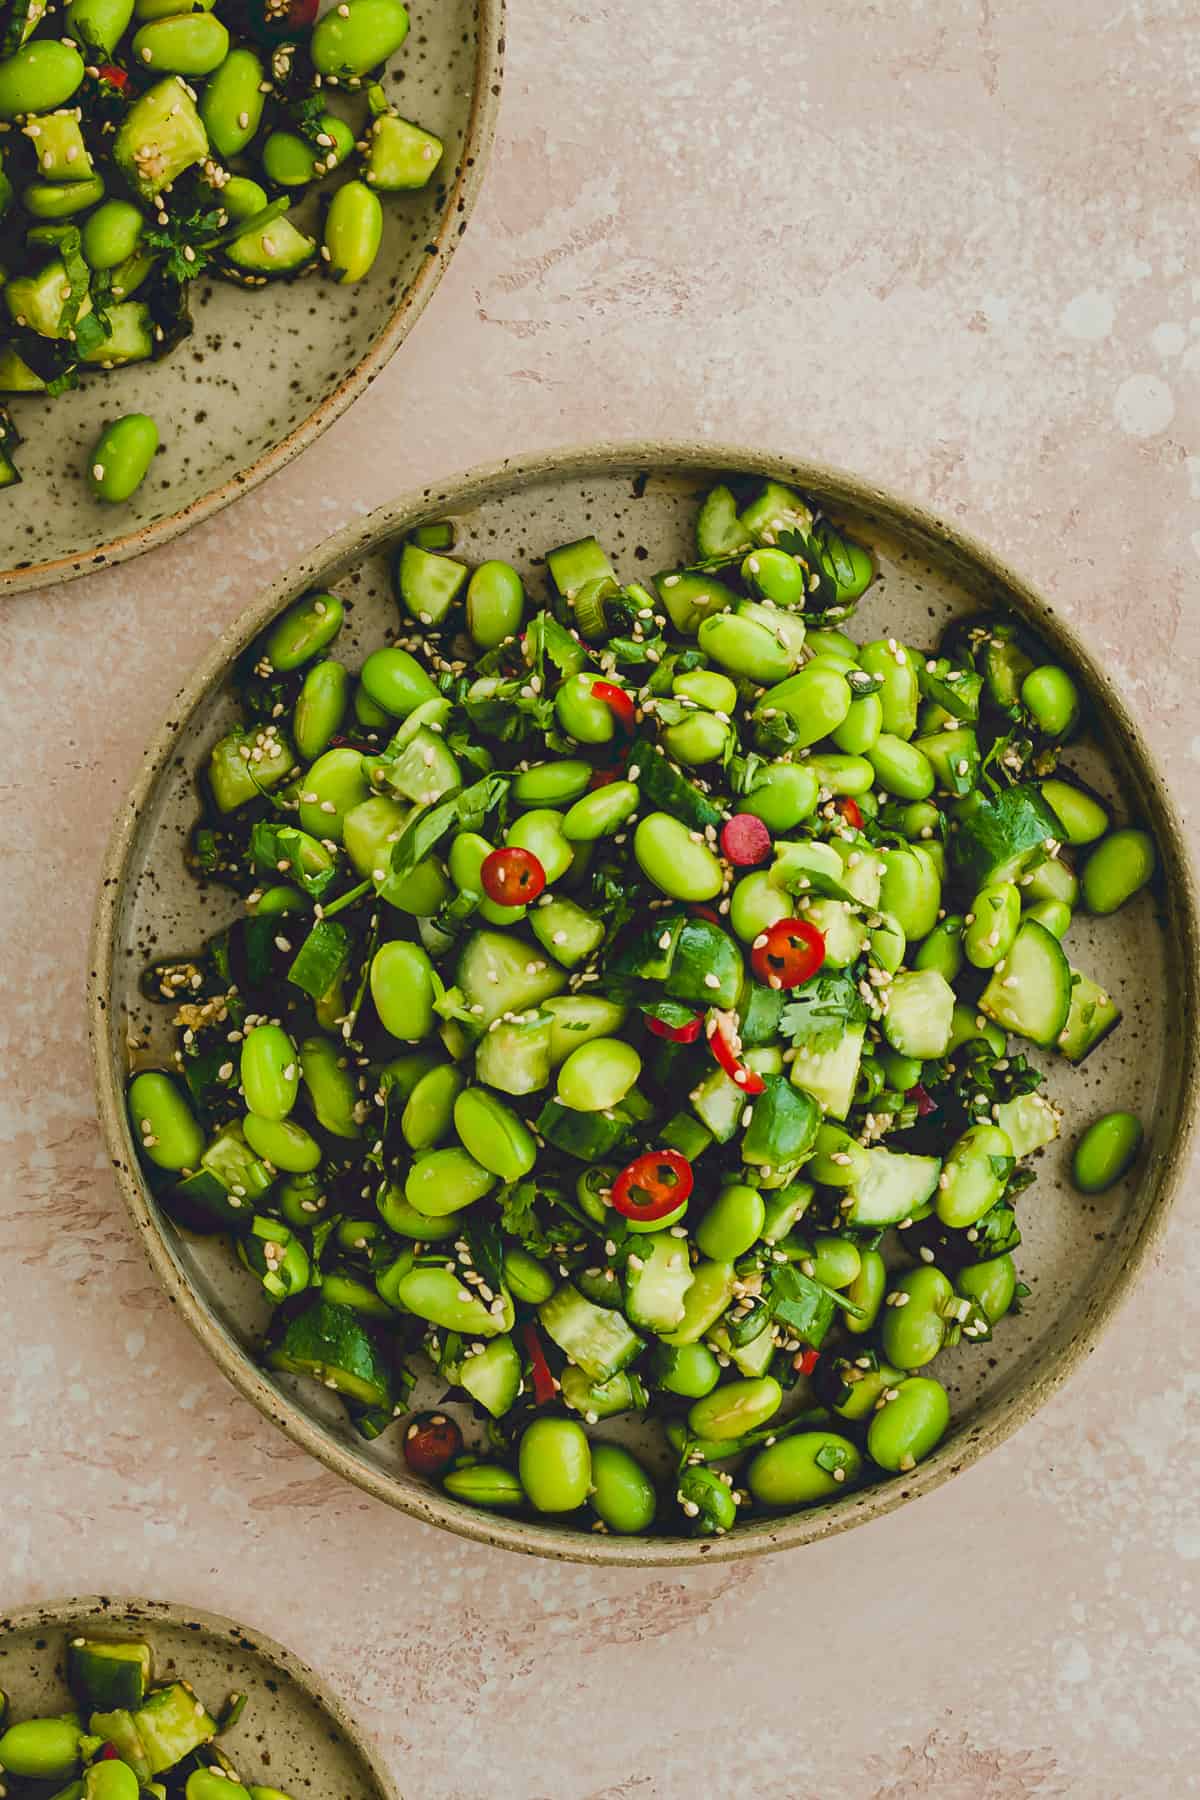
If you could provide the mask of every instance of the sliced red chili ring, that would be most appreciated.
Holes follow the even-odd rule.
[[[641,1221],[653,1221],[675,1212],[689,1197],[694,1183],[693,1167],[686,1157],[671,1148],[646,1152],[634,1159],[613,1181],[611,1205],[625,1217]]]
[[[96,71],[97,79],[123,92],[127,91],[130,83],[129,73],[115,64],[100,64]]]
[[[535,1404],[540,1406],[554,1399],[559,1388],[549,1366],[536,1326],[530,1321],[524,1326],[523,1338],[530,1361]]]
[[[774,990],[789,989],[809,981],[822,966],[825,956],[825,940],[823,934],[807,920],[788,918],[776,921],[755,939],[751,951],[751,966],[756,977]]]
[[[771,834],[763,820],[750,813],[737,813],[726,820],[721,829],[720,838],[722,851],[726,858],[736,866],[749,867],[762,862],[770,855],[772,844]]]
[[[504,906],[518,906],[530,904],[537,899],[546,886],[545,870],[540,860],[533,852],[519,846],[507,846],[492,851],[485,857],[481,866],[480,879],[486,896],[496,904]]]
[[[593,697],[602,701],[612,710],[617,723],[622,729],[631,734],[635,728],[636,719],[634,699],[628,692],[615,684],[604,680],[598,680],[592,683],[591,693]]]
[[[937,1104],[922,1084],[918,1083],[906,1092],[906,1099],[914,1103],[919,1117],[924,1118],[939,1110]]]
[[[712,908],[704,904],[694,903],[689,906],[689,911],[692,917],[701,918],[712,924],[720,926],[722,922],[716,911]]]
[[[702,1015],[696,1014],[685,1024],[674,1026],[647,1013],[643,1015],[648,1032],[654,1035],[672,1042],[687,1044],[694,1042],[699,1038],[703,1025]]]
[[[808,1347],[798,1354],[793,1360],[793,1366],[802,1376],[811,1376],[815,1370],[820,1360],[820,1353],[816,1348]]]
[[[714,1010],[708,1016],[707,1028],[709,1045],[718,1064],[743,1092],[750,1096],[757,1096],[765,1091],[765,1083],[761,1075],[747,1067],[741,1060],[741,1044],[737,1029],[736,1016],[731,1012]]]
[[[852,826],[856,829],[862,829],[864,821],[864,816],[856,800],[850,796],[842,796],[835,803],[835,810]]]

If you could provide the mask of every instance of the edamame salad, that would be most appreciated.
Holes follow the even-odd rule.
[[[385,67],[409,34],[409,15],[401,0],[341,0],[318,19],[318,0],[218,0],[70,0],[62,9],[43,0],[4,0],[0,7],[0,201],[0,393],[53,398],[89,375],[164,356],[189,334],[192,282],[215,275],[252,290],[319,269],[342,285],[368,274],[383,241],[382,196],[426,187],[441,164],[443,143],[393,107],[384,87]],[[158,428],[145,414],[132,414],[107,429],[87,462],[92,493],[101,501],[124,502],[143,478],[158,445]],[[0,488],[19,482],[16,427],[0,406]],[[308,193],[320,199],[304,213]]]
[[[214,1717],[185,1678],[153,1681],[153,1654],[148,1642],[76,1635],[67,1644],[66,1665],[74,1710],[51,1716],[10,1720],[7,1697],[0,1693],[0,1771],[8,1800],[52,1794],[54,1800],[138,1800],[141,1795],[161,1800],[290,1800],[274,1786],[245,1784],[216,1739],[240,1720],[248,1700],[244,1693],[230,1694]]]
[[[185,1229],[226,1235],[272,1307],[265,1363],[337,1392],[365,1440],[395,1427],[408,1468],[461,1501],[610,1532],[712,1535],[911,1471],[947,1433],[952,1406],[935,1361],[951,1345],[982,1354],[1028,1295],[1017,1268],[1023,1197],[1062,1121],[1042,1064],[1091,1056],[1121,1021],[1100,969],[1075,967],[1065,943],[1075,910],[1110,914],[1152,880],[1155,847],[1061,760],[1085,721],[1077,683],[1009,618],[956,619],[936,645],[853,635],[855,606],[874,578],[873,558],[798,491],[739,478],[702,499],[692,562],[633,580],[593,537],[549,548],[533,571],[457,557],[451,523],[423,524],[395,548],[396,631],[353,669],[337,655],[346,605],[328,591],[300,597],[243,656],[235,677],[240,721],[210,748],[189,856],[196,876],[239,896],[237,920],[145,976],[179,1033],[170,1066],[137,1072],[128,1091],[134,1137],[160,1202]],[[1081,1188],[1102,1192],[1138,1155],[1139,1122],[1118,1114],[1092,1125],[1075,1158]],[[440,1403],[411,1410],[419,1378]]]

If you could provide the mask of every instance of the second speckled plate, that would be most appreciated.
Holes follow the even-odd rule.
[[[240,1721],[218,1740],[244,1783],[275,1787],[300,1800],[400,1800],[399,1791],[363,1741],[339,1702],[325,1690],[316,1675],[291,1653],[262,1634],[215,1615],[169,1603],[88,1596],[52,1602],[0,1615],[0,1688],[9,1698],[11,1720],[62,1712],[70,1702],[64,1674],[68,1639],[83,1634],[148,1642],[153,1650],[155,1680],[183,1678],[213,1712],[231,1692],[244,1692],[249,1700]]]
[[[383,247],[369,276],[345,289],[316,277],[249,290],[201,276],[193,285],[193,334],[166,359],[86,379],[77,390],[49,402],[36,396],[6,396],[23,439],[14,457],[24,480],[0,494],[0,593],[49,584],[134,556],[175,536],[258,484],[314,441],[376,377],[418,318],[466,229],[494,132],[502,69],[504,0],[410,0],[411,33],[386,73],[389,94],[405,113],[445,141],[444,161],[427,190],[386,196]],[[86,454],[105,422],[135,410],[156,418],[164,447],[132,501],[114,508],[92,498],[86,479]]]

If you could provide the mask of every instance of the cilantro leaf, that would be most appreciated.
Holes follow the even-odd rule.
[[[780,1029],[794,1044],[821,1051],[833,1048],[841,1038],[847,1026],[866,1022],[871,1015],[851,975],[845,974],[820,975],[807,984],[784,1009],[780,1021]]]
[[[489,775],[480,781],[418,810],[412,817],[392,848],[387,876],[378,889],[381,899],[390,900],[416,868],[451,831],[477,831],[488,813],[496,807],[508,792],[509,782],[505,776]]]

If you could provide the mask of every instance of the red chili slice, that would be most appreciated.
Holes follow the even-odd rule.
[[[817,1349],[810,1347],[804,1350],[793,1359],[793,1366],[802,1376],[811,1376],[820,1360],[820,1354]]]
[[[106,1741],[97,1753],[94,1760],[98,1761],[118,1760],[119,1753],[116,1746],[110,1741]]]
[[[737,1029],[736,1017],[733,1013],[714,1010],[709,1014],[707,1026],[709,1045],[718,1064],[743,1092],[750,1096],[757,1096],[765,1090],[765,1083],[761,1075],[747,1067],[741,1060],[741,1044]]]
[[[117,89],[123,93],[127,91],[130,83],[130,78],[126,70],[112,64],[100,64],[96,71],[97,79]]]
[[[923,1085],[918,1083],[906,1092],[906,1099],[915,1103],[919,1117],[924,1118],[939,1110],[937,1105]]]
[[[434,1411],[416,1415],[404,1431],[403,1452],[407,1466],[415,1473],[430,1478],[442,1475],[463,1449],[463,1435],[456,1422],[443,1413]]]
[[[864,816],[856,800],[850,796],[844,796],[835,801],[835,810],[855,829],[862,829],[864,821]]]
[[[701,918],[714,925],[721,926],[721,919],[713,908],[699,903],[690,905],[689,910],[692,917]]]
[[[776,921],[754,940],[751,953],[751,966],[757,978],[775,990],[794,988],[810,980],[821,967],[825,956],[825,940],[823,934],[805,919],[788,918]]]
[[[687,1044],[694,1042],[699,1038],[703,1025],[703,1017],[698,1014],[694,1015],[688,1023],[678,1026],[673,1026],[647,1013],[643,1013],[644,1021],[649,1032],[654,1035],[672,1042]]]
[[[520,906],[534,902],[546,886],[546,874],[542,863],[533,852],[518,846],[510,846],[494,850],[482,861],[480,878],[485,895],[496,904],[504,906]]]
[[[635,727],[635,706],[633,698],[628,692],[615,684],[604,680],[598,680],[592,683],[591,696],[606,703],[612,711],[618,725],[625,731],[631,734]]]
[[[772,840],[766,824],[756,816],[748,813],[737,813],[726,820],[720,834],[722,852],[735,866],[749,867],[764,861],[771,852]]]
[[[682,1154],[672,1149],[662,1149],[644,1153],[623,1169],[613,1182],[611,1204],[622,1216],[640,1221],[654,1221],[675,1212],[689,1198],[694,1182],[692,1166]]]
[[[523,1338],[530,1361],[535,1404],[540,1406],[554,1400],[558,1387],[547,1360],[536,1326],[531,1322],[524,1325]]]

